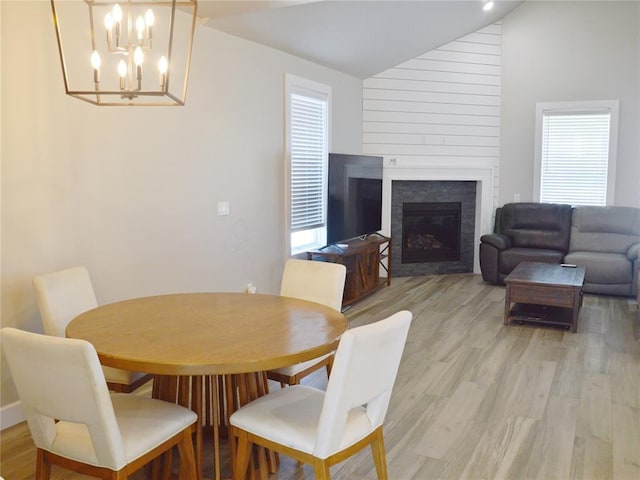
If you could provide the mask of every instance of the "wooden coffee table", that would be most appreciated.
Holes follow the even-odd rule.
[[[579,314],[582,303],[585,266],[568,266],[535,262],[522,262],[505,279],[506,289],[504,323],[506,325],[513,321],[521,323],[530,322],[535,323],[569,327],[575,333],[577,329]]]

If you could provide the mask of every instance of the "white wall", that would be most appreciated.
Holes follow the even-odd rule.
[[[523,4],[503,19],[502,107],[500,204],[513,201],[513,193],[520,193],[522,201],[530,201],[533,197],[534,124],[536,102],[592,100],[620,100],[619,136],[615,198],[615,205],[640,206],[638,187],[640,183],[640,2],[548,2],[536,1]]]
[[[143,295],[187,291],[241,291],[250,280],[264,293],[276,293],[285,256],[284,193],[284,72],[288,72],[333,86],[332,150],[361,153],[361,80],[250,42],[199,25],[195,41],[186,107],[97,107],[65,96],[49,2],[36,1],[2,2],[2,326],[14,326],[34,331],[42,331],[31,283],[33,275],[83,263],[89,269],[100,304]],[[9,377],[2,372],[2,406],[16,399]],[[217,200],[229,200],[231,216],[216,216]]]

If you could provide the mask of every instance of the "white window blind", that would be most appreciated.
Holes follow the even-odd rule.
[[[290,97],[290,151],[291,155],[290,166],[290,230],[294,232],[316,228],[324,226],[325,212],[325,169],[327,154],[327,100],[299,94],[293,92]]]
[[[592,111],[579,111],[566,109],[543,111],[542,115],[540,155],[540,201],[551,203],[566,203],[574,205],[606,205],[607,201],[610,161],[611,110],[606,108]]]

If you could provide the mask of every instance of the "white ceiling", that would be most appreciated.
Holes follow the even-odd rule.
[[[199,5],[199,16],[207,19],[205,26],[275,48],[360,78],[367,78],[497,21],[523,2],[514,0],[497,0],[492,11],[483,12],[483,0],[464,1],[458,0],[350,0],[290,1],[200,0]]]

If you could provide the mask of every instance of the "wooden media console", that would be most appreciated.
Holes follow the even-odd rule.
[[[345,265],[347,271],[342,306],[350,305],[384,285],[390,285],[391,279],[391,238],[378,234],[373,234],[363,238],[350,239],[340,246],[333,244],[318,250],[307,251],[307,260],[326,261]],[[380,276],[380,266],[387,272],[386,278]]]

